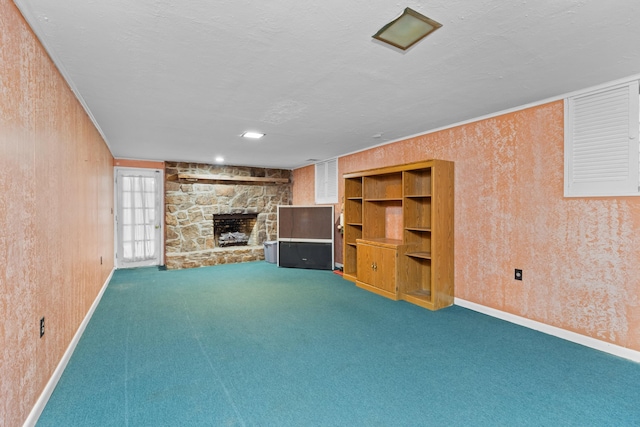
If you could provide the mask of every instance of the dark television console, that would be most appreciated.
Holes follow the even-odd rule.
[[[285,267],[332,270],[334,266],[334,209],[333,205],[323,206],[284,206],[278,206],[278,266]]]

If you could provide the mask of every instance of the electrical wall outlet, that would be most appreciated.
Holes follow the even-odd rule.
[[[514,275],[515,280],[519,280],[522,281],[523,279],[523,274],[522,269],[515,269],[515,277]]]
[[[42,338],[45,332],[45,319],[43,316],[40,320],[40,325],[39,330],[40,338]]]

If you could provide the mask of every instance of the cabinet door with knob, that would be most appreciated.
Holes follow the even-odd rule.
[[[398,249],[397,245],[386,243],[378,245],[371,241],[358,240],[358,253],[357,262],[358,276],[357,285],[361,287],[396,300],[398,299],[397,263]]]

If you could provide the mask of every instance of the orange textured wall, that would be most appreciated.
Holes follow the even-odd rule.
[[[311,165],[293,170],[293,195],[292,200],[294,205],[315,205],[315,166]],[[342,236],[338,231],[337,226],[339,219],[341,204],[334,205],[334,214],[336,226],[334,233],[334,250],[336,262],[341,263],[342,257]],[[343,185],[340,179],[340,184]]]
[[[2,98],[0,105],[0,299],[0,425],[9,427],[22,425],[62,357],[77,329],[113,268],[113,159],[103,140],[11,0],[0,0],[0,91]],[[39,339],[38,326],[40,317],[45,317],[45,336]]]
[[[292,181],[293,181],[293,205],[315,205],[315,169],[314,165],[304,167],[300,168],[294,170]]]
[[[434,158],[455,161],[455,293],[456,297],[636,350],[640,349],[640,198],[563,198],[563,102],[559,101],[381,146],[339,159],[339,174],[343,173]],[[514,268],[523,268],[523,282],[513,280]]]

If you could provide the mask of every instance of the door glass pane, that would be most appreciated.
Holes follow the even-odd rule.
[[[155,177],[129,175],[121,178],[122,186],[121,198],[122,213],[121,217],[122,237],[122,256],[124,262],[136,262],[157,259],[156,224],[158,204],[157,199]]]

